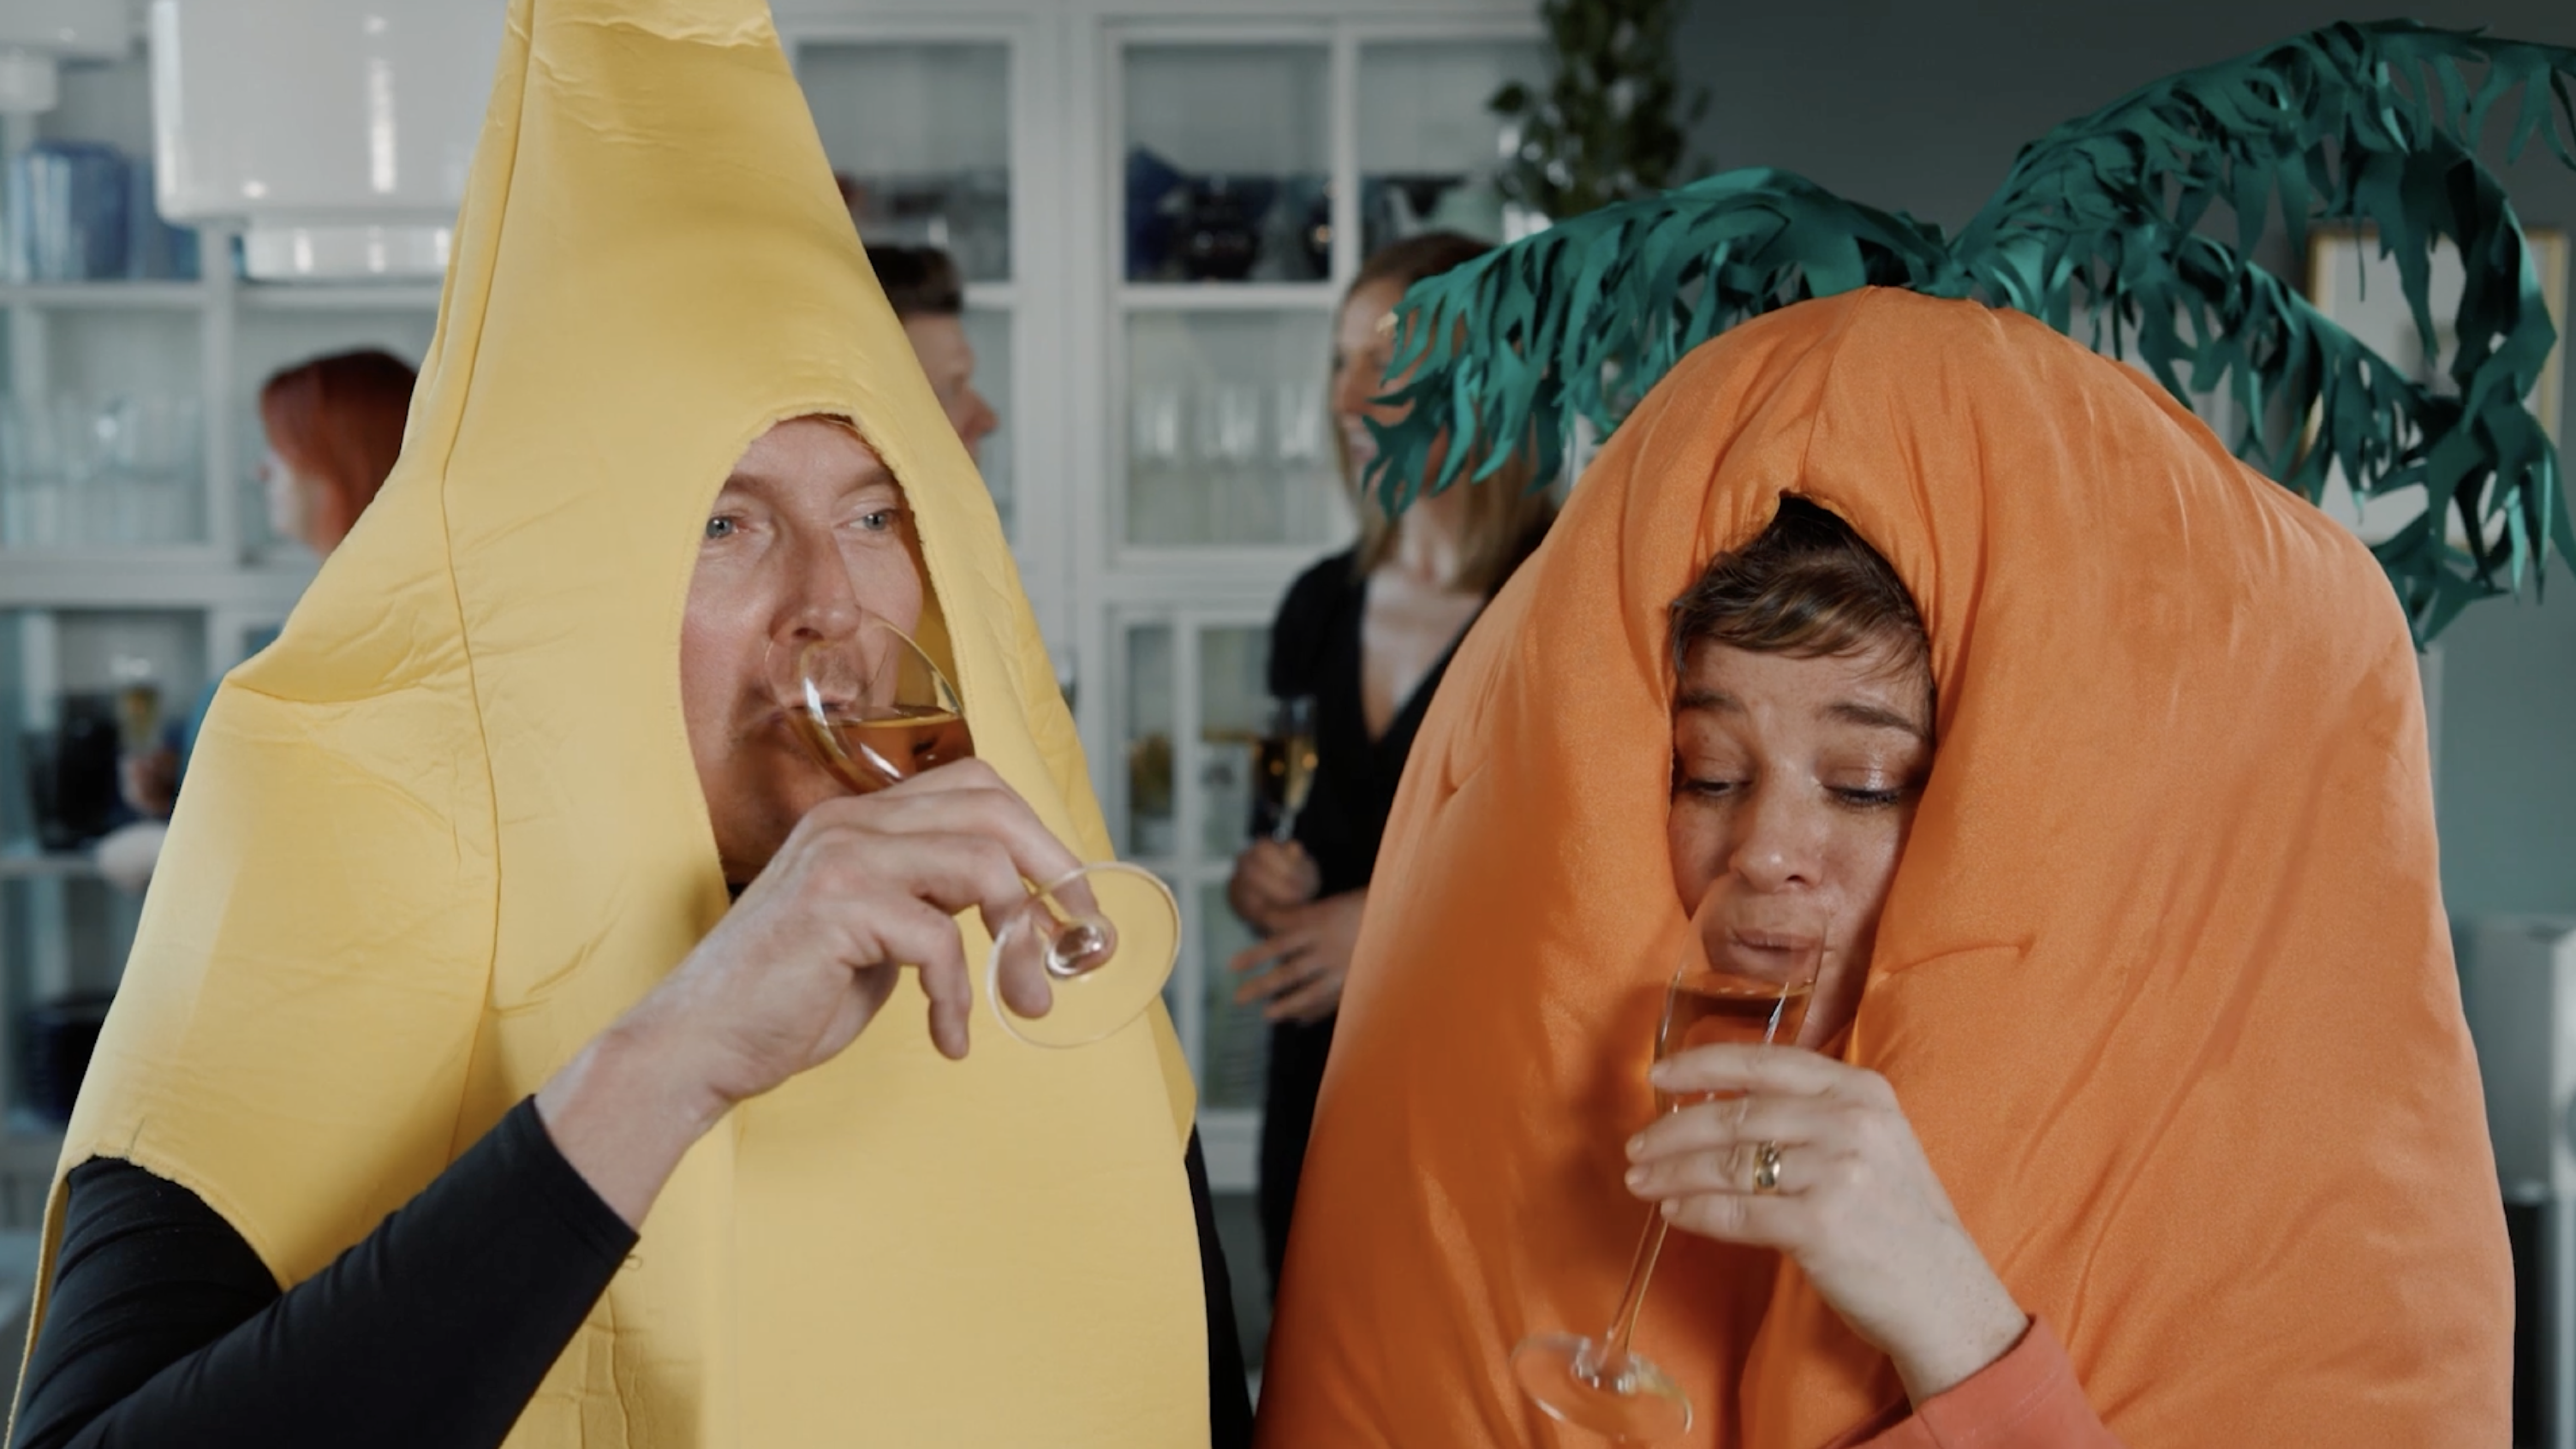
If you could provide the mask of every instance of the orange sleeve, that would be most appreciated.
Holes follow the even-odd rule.
[[[1848,1444],[1845,1449],[2119,1449],[2120,1442],[2103,1424],[2086,1399],[2073,1366],[2055,1332],[2036,1317],[2014,1348],[1966,1381],[1922,1404],[1914,1414],[1880,1433]]]

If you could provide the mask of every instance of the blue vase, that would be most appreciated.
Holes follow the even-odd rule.
[[[127,163],[114,148],[93,142],[44,141],[12,158],[8,175],[9,273],[20,281],[81,281],[120,278],[126,274],[129,249],[129,184]]]

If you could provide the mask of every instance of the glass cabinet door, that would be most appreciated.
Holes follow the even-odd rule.
[[[1184,950],[1169,996],[1185,1042],[1192,1042],[1208,1107],[1256,1107],[1266,1034],[1257,1009],[1233,1007],[1229,959],[1254,940],[1225,902],[1233,859],[1246,845],[1252,809],[1252,749],[1269,718],[1267,620],[1234,611],[1185,608],[1141,611],[1122,621],[1122,687],[1119,706],[1125,788],[1116,794],[1120,849],[1171,880],[1186,915]]]
[[[0,551],[99,555],[204,545],[209,537],[203,297],[197,233],[167,226],[154,211],[147,63],[134,54],[112,62],[69,62],[60,69],[60,103],[39,114],[0,117],[0,156],[11,176],[0,210],[0,378]]]
[[[1123,538],[1131,545],[1155,547],[1328,546],[1349,534],[1353,518],[1342,486],[1326,409],[1330,313],[1311,309],[1271,312],[1169,310],[1135,311],[1127,316],[1128,429]]]
[[[145,305],[85,305],[30,301],[7,309],[7,388],[0,396],[0,549],[95,551],[202,543],[205,539],[201,319],[192,301],[170,306],[162,294],[148,294]]]
[[[1291,282],[1323,280],[1331,271],[1329,48],[1323,45],[1138,44],[1125,49],[1123,90],[1124,277],[1137,282]]]
[[[966,281],[1007,281],[1012,275],[1008,47],[998,43],[813,41],[798,45],[795,66],[827,154],[841,180],[860,234],[870,242],[936,246],[954,256]]]
[[[1259,1005],[1237,1005],[1232,998],[1240,979],[1228,968],[1233,956],[1257,943],[1257,935],[1229,908],[1224,880],[1202,883],[1193,904],[1199,928],[1193,958],[1199,983],[1197,1064],[1202,1111],[1256,1111],[1262,1107],[1270,1030]]]
[[[1018,315],[1013,287],[1012,50],[1006,42],[985,40],[809,39],[797,44],[795,67],[821,138],[862,239],[871,244],[929,245],[949,253],[967,286],[964,326],[976,359],[973,384],[992,406],[1000,424],[981,444],[978,463],[1010,540],[1021,542],[1013,442]]]
[[[1180,841],[1174,804],[1175,742],[1179,729],[1175,683],[1175,628],[1167,619],[1128,624],[1123,630],[1122,748],[1118,753],[1123,788],[1103,795],[1123,807],[1119,843],[1122,855],[1147,860],[1167,860],[1176,854]]]
[[[71,1033],[92,1028],[121,977],[139,919],[143,897],[104,880],[85,852],[109,832],[136,819],[120,791],[120,761],[165,741],[171,727],[193,709],[208,676],[204,614],[189,610],[0,610],[0,963],[0,1005],[14,1029],[0,1035],[0,1096],[11,1112],[51,1126],[66,1120],[78,1072],[55,1048]]]
[[[1494,175],[1514,144],[1513,124],[1489,110],[1490,99],[1509,81],[1538,86],[1544,79],[1544,51],[1534,42],[1377,41],[1359,47],[1357,125],[1363,255],[1425,230],[1450,230],[1496,243],[1510,233]]]

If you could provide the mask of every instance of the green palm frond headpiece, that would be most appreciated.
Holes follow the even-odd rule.
[[[2426,640],[2470,601],[2536,584],[2551,551],[2576,559],[2555,449],[2525,404],[2556,337],[2512,206],[2475,150],[2500,116],[2509,159],[2537,136],[2576,167],[2576,50],[2389,22],[2334,25],[2238,59],[2159,81],[2024,148],[2000,189],[1955,238],[1920,220],[1855,204],[1782,170],[1745,169],[1578,216],[1409,289],[1389,376],[1412,375],[1392,397],[1414,405],[1406,421],[1381,428],[1371,481],[1391,510],[1472,473],[1489,477],[1524,449],[1553,477],[1577,416],[1606,433],[1685,352],[1740,321],[1799,301],[1875,284],[2010,306],[2072,331],[2081,297],[2096,345],[2134,356],[2178,397],[2225,394],[2243,411],[2239,456],[2314,501],[2335,467],[2365,497],[2424,487],[2424,514],[2374,549]],[[2394,262],[2428,357],[2438,352],[2428,287],[2436,242],[2455,245],[2466,270],[2445,390],[2413,380],[2250,259],[2276,198],[2297,250],[2316,221],[2370,227]],[[2233,248],[2200,228],[2222,201],[2237,218]],[[1446,431],[1454,441],[1436,474],[1427,469],[1432,441]],[[2442,523],[2456,511],[2469,548],[2450,546]]]

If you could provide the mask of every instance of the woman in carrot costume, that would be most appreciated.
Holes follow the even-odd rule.
[[[1399,803],[1319,1112],[1263,1399],[1267,1445],[1556,1443],[1509,1377],[1508,1352],[1528,1333],[1607,1321],[1644,1203],[1666,1205],[1677,1226],[1635,1340],[1698,1404],[1703,1444],[1933,1444],[1962,1427],[1999,1432],[2016,1406],[2101,1416],[2088,1435],[1975,1442],[2502,1443],[2511,1300],[2502,1218],[2439,896],[2421,707],[2404,619],[2367,552],[2321,513],[2245,469],[2148,382],[2013,313],[1874,290],[1780,312],[1693,354],[1621,428],[1540,551],[1463,648]],[[1812,890],[1873,894],[1832,852],[1831,761],[1746,746],[1694,753],[1665,620],[1713,560],[1759,539],[1788,494],[1832,512],[1886,559],[1920,611],[1933,701],[1919,751],[1883,770],[1907,817],[1875,922],[1855,911],[1827,954],[1818,1010],[1867,973],[1835,1052],[1676,1059],[1660,1086],[1751,1091],[1750,1129],[1780,1142],[1775,1188],[1760,1194],[1714,1107],[1658,1121],[1647,1074],[1661,997],[1708,781],[1749,762],[1811,781],[1788,828]],[[1853,1101],[1874,1110],[1834,1140],[1772,1132],[1772,1114]]]
[[[1532,244],[1413,297],[1426,399],[1491,364],[1475,413],[1426,419],[1413,433],[1517,437],[1534,416],[1599,402],[1603,337],[1645,399],[1623,419],[1549,538],[1462,647],[1399,797],[1320,1105],[1263,1395],[1268,1446],[1588,1443],[1523,1398],[1509,1355],[1528,1334],[1607,1321],[1644,1211],[1678,1227],[1633,1338],[1698,1406],[1688,1443],[1755,1446],[2505,1443],[2512,1297],[2500,1206],[2440,898],[2421,702],[2403,602],[2426,624],[2484,557],[2413,574],[2246,465],[2151,379],[1982,301],[1871,288],[1777,310],[1683,356],[1639,292],[1674,278],[1641,208],[1549,245],[1634,266],[1626,336],[1559,290],[1509,343],[1556,366],[1507,369],[1480,310],[1514,280],[1564,279]],[[1838,909],[1801,1049],[1705,1048],[1648,1071],[1682,917],[1711,881],[1754,901],[1821,896]],[[2530,384],[2528,286],[2485,291],[2498,424],[2458,438],[2549,533],[2556,460],[2497,447]],[[1735,300],[1758,292],[1718,254],[1699,279]],[[1659,1117],[1654,1090],[1744,1096]],[[1782,585],[1820,555],[1844,560],[1832,588]],[[1860,619],[1841,632],[1799,627],[1837,609]]]

